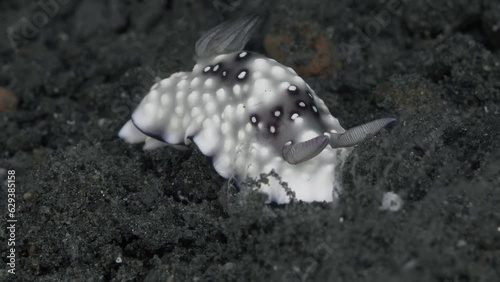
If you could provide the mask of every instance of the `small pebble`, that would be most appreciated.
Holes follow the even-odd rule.
[[[31,201],[36,197],[36,193],[29,191],[23,194],[23,199],[26,201]]]
[[[44,159],[44,150],[42,149],[33,149],[32,154],[33,152],[33,156],[34,162],[38,164],[39,163]]]
[[[14,110],[17,108],[18,100],[8,89],[1,87],[0,88],[0,112],[6,112],[4,111]]]
[[[386,210],[394,212],[399,210],[401,209],[403,205],[403,201],[400,197],[400,196],[393,192],[386,192],[383,197],[382,201],[382,205],[380,207],[381,210]]]

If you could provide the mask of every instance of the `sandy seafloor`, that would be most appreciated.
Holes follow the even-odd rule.
[[[421,1],[186,1],[142,1],[60,0],[46,12],[39,1],[0,1],[0,101],[0,170],[2,187],[0,206],[3,216],[0,233],[0,281],[389,281],[438,281],[455,282],[500,281],[500,3],[495,0]],[[210,159],[202,155],[195,146],[184,152],[168,147],[148,152],[117,139],[117,131],[156,79],[193,68],[194,44],[203,32],[221,20],[256,10],[265,21],[246,49],[262,53],[298,70],[346,128],[381,117],[397,116],[398,124],[355,148],[343,168],[344,190],[336,206],[326,203],[294,203],[282,206],[264,204],[264,196],[248,190],[221,189],[227,183],[212,167]],[[7,273],[8,237],[6,226],[7,170],[16,170],[16,276]],[[405,203],[396,211],[380,209],[385,192],[397,193]]]

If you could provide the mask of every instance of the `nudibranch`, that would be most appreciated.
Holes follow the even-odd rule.
[[[317,201],[333,201],[338,198],[341,187],[339,182],[340,168],[351,147],[373,135],[395,119],[383,118],[346,130],[342,128],[337,119],[332,116],[324,102],[294,70],[264,56],[243,49],[260,20],[254,13],[246,16],[221,23],[204,34],[196,43],[197,62],[191,72],[179,72],[154,84],[132,115],[130,120],[120,129],[119,136],[131,144],[145,142],[144,149],[153,149],[166,144],[188,145],[193,141],[204,155],[212,157],[215,170],[223,177],[243,181],[249,178],[258,180],[262,174],[278,175],[280,179],[271,179],[259,189],[268,195],[268,202],[288,203],[290,198],[281,183],[285,182],[294,193],[296,199],[308,202]]]

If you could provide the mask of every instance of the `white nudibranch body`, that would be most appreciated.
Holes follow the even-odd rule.
[[[373,125],[358,127],[352,136],[346,136],[345,131],[331,114],[325,104],[301,77],[290,68],[284,66],[274,60],[255,53],[241,50],[258,21],[257,16],[251,15],[234,21],[223,23],[205,34],[197,43],[198,60],[192,71],[176,73],[154,85],[133,113],[131,118],[118,133],[120,137],[131,143],[145,142],[145,149],[153,149],[166,144],[189,144],[192,140],[204,155],[212,157],[215,169],[221,176],[244,181],[248,177],[258,180],[261,174],[268,174],[273,170],[294,193],[296,199],[306,201],[334,201],[341,189],[338,177],[342,164],[350,149],[339,145],[352,146],[373,133]],[[269,196],[269,201],[286,204],[290,199],[282,185],[270,176],[268,184],[262,184],[260,190]],[[229,42],[217,38],[233,32],[245,35],[236,42]],[[359,137],[360,132],[366,135]]]

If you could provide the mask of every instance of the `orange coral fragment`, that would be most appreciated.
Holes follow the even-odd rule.
[[[316,25],[308,23],[294,23],[291,27],[285,30],[281,30],[278,34],[267,34],[264,41],[264,46],[269,55],[278,61],[290,66],[297,71],[298,74],[304,77],[311,77],[315,76],[324,77],[328,77],[335,74],[340,68],[340,61],[337,57],[334,48],[325,35],[319,32]],[[308,48],[300,52],[307,54],[305,62],[301,62],[293,61],[289,59],[294,57],[292,53],[297,49],[295,46],[302,46],[299,48]]]
[[[18,101],[18,100],[8,89],[1,87],[0,88],[0,112],[3,112],[16,109]]]

